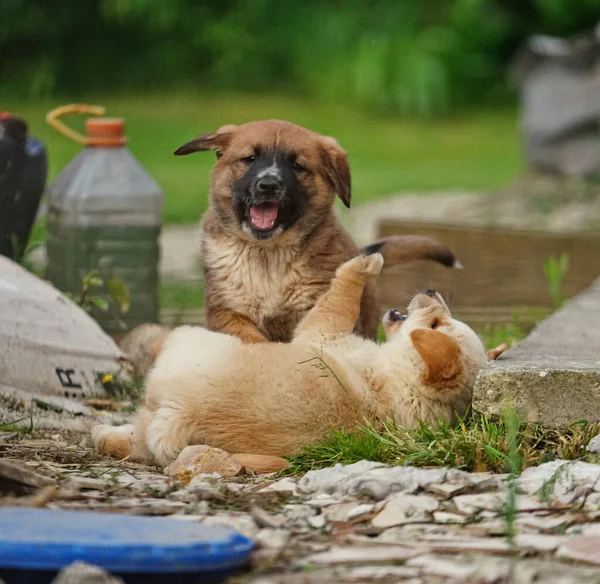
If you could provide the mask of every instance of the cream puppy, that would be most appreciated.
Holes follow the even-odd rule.
[[[391,420],[405,427],[416,427],[420,420],[429,424],[452,421],[467,412],[471,402],[472,390],[478,371],[486,365],[486,354],[479,338],[467,325],[452,318],[449,310],[440,295],[431,290],[415,296],[409,305],[407,317],[392,309],[382,318],[387,341],[381,345],[353,334],[360,310],[360,300],[365,284],[380,271],[384,261],[380,253],[353,258],[339,267],[329,289],[298,325],[292,343],[245,344],[238,338],[197,327],[182,326],[169,336],[147,380],[145,403],[133,425],[119,427],[97,426],[92,433],[98,451],[166,467],[188,445],[204,444],[234,453],[282,457],[297,453],[303,445],[319,443],[331,429],[351,429],[367,422]]]

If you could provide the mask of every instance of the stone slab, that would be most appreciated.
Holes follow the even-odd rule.
[[[485,414],[500,414],[504,401],[511,401],[526,419],[553,425],[562,425],[581,420],[600,422],[600,278],[592,286],[572,299],[550,317],[540,323],[525,340],[512,350],[508,351],[479,375],[475,386],[473,404],[474,409]]]

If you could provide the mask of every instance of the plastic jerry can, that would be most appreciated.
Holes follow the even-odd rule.
[[[0,115],[0,255],[19,260],[24,254],[45,186],[47,174],[47,157],[45,147],[41,141],[28,135],[28,128],[26,122],[3,111]]]
[[[111,301],[108,289],[94,290],[93,295],[103,297],[109,303],[108,310],[92,310],[92,314],[103,328],[111,334],[121,333],[144,322],[157,322],[159,309],[158,290],[159,237],[162,220],[163,193],[157,184],[126,147],[125,126],[124,120],[99,117],[86,119],[86,135],[82,136],[63,124],[58,117],[73,112],[103,115],[105,110],[100,106],[70,105],[51,111],[47,116],[48,123],[63,134],[83,145],[83,150],[64,168],[48,189],[47,248],[47,277],[56,287],[77,297],[81,294],[83,276],[96,270],[102,282],[116,281],[124,283],[129,291],[129,309],[123,315]]]

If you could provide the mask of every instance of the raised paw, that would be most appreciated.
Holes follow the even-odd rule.
[[[336,276],[346,277],[351,276],[369,277],[378,275],[383,267],[384,260],[382,255],[378,253],[367,255],[360,255],[349,260],[343,264],[337,269]]]
[[[353,276],[361,276],[365,278],[378,275],[383,265],[383,256],[377,252],[373,254],[367,255],[362,254],[347,261],[338,268],[336,275],[344,277]]]

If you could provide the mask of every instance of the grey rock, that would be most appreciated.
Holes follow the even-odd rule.
[[[263,528],[255,535],[255,540],[259,545],[263,547],[280,551],[286,547],[290,540],[291,534],[289,530],[272,528]]]
[[[591,453],[600,455],[600,434],[591,439],[586,448],[587,451]]]
[[[600,565],[600,536],[581,536],[568,539],[564,544],[560,546],[557,552],[557,557],[575,561],[583,562],[587,564]]]
[[[52,584],[124,584],[123,579],[112,576],[108,573],[100,568],[80,561],[76,561],[59,572],[52,582]]]
[[[21,461],[6,459],[0,460],[0,492],[15,493],[29,492],[41,487],[55,485],[55,481],[31,470]]]
[[[374,527],[381,528],[387,528],[408,523],[417,523],[432,520],[432,513],[440,508],[437,499],[426,495],[407,495],[400,493],[396,493],[389,498],[383,508],[373,519],[371,523]]]
[[[252,517],[248,514],[232,512],[223,512],[213,516],[206,516],[202,522],[205,525],[218,525],[230,527],[249,538],[253,539],[257,536],[259,529]]]
[[[553,426],[560,426],[583,419],[590,421],[600,421],[600,402],[597,398],[600,388],[600,355],[597,350],[600,345],[600,278],[589,289],[576,296],[546,320],[542,321],[527,338],[514,348],[508,351],[479,374],[474,389],[473,408],[487,415],[499,415],[506,402],[511,403],[524,419],[535,420]]]
[[[260,490],[263,492],[279,491],[280,492],[290,493],[292,496],[296,496],[298,493],[297,481],[291,477],[287,477],[280,480],[270,484]]]
[[[352,546],[344,547],[334,546],[330,550],[310,555],[299,563],[302,565],[345,565],[361,563],[370,563],[390,561],[404,561],[422,552],[421,548],[413,548],[396,545],[385,546]]]
[[[443,511],[435,511],[433,514],[433,518],[435,522],[445,524],[461,524],[466,522],[466,517],[462,515]]]
[[[406,565],[410,567],[419,567],[421,573],[429,575],[461,580],[471,577],[476,570],[477,566],[461,558],[454,560],[448,558],[440,555],[430,554],[425,554],[408,560]]]
[[[418,576],[420,571],[418,567],[413,567],[389,565],[384,565],[380,566],[361,566],[349,569],[348,572],[352,582],[385,581],[391,581],[396,578],[404,584],[406,578],[414,578]]]
[[[507,500],[507,493],[504,491],[466,495],[461,495],[454,497],[453,502],[458,512],[465,515],[472,515],[479,512],[481,516],[492,517],[503,513]],[[544,504],[526,495],[517,495],[516,500],[516,507],[517,511],[533,511],[545,507]],[[485,511],[489,513],[484,515]]]
[[[308,524],[315,529],[320,529],[324,528],[327,523],[325,516],[321,515],[315,515],[317,516],[308,517],[307,520]]]
[[[570,503],[592,491],[600,491],[600,465],[576,461],[569,461],[557,460],[535,467],[531,467],[525,470],[518,479],[518,487],[520,491],[547,499]]]
[[[266,528],[272,528],[277,529],[283,526],[286,522],[288,518],[282,514],[272,514],[256,505],[251,508],[250,512],[251,516],[259,527]]]
[[[307,494],[323,494],[335,497],[353,496],[358,497],[367,495],[376,500],[381,500],[394,492],[414,493],[430,484],[442,482],[445,478],[447,469],[420,469],[412,467],[393,467],[368,461],[361,461],[357,463],[345,466],[338,464],[331,468],[308,472],[298,483],[299,492]]]

